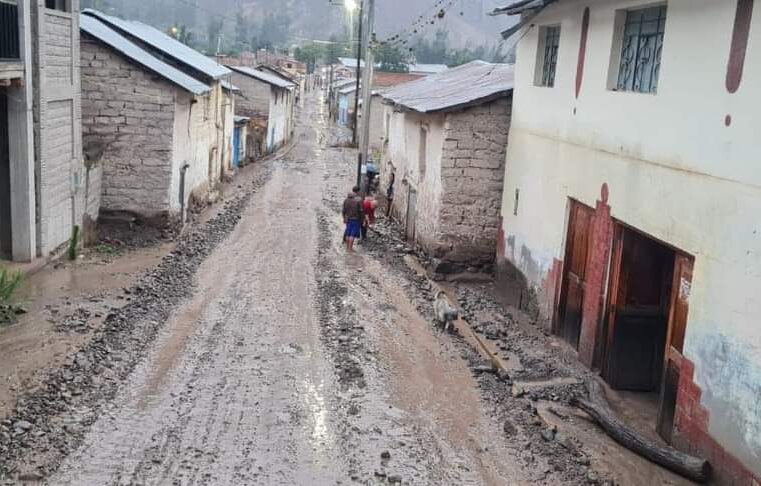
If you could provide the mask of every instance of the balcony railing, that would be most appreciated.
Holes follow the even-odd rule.
[[[0,0],[0,60],[17,60],[20,58],[19,39],[18,13],[18,7],[15,2],[11,3],[4,0]]]

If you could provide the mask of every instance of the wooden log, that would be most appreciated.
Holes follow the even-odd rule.
[[[711,466],[707,460],[686,454],[671,447],[658,444],[644,437],[624,424],[615,414],[610,407],[604,395],[601,385],[595,381],[587,381],[588,398],[574,398],[573,403],[588,414],[605,430],[607,434],[620,444],[647,459],[689,479],[703,484],[711,477]]]

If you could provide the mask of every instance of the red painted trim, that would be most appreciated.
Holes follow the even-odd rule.
[[[677,395],[675,419],[675,429],[674,444],[680,449],[706,458],[712,467],[713,483],[737,486],[756,486],[761,484],[761,477],[755,474],[732,454],[723,447],[709,432],[710,413],[701,403],[702,389],[694,382],[694,363],[684,356],[680,365],[680,378]]]
[[[584,70],[589,27],[590,15],[590,10],[587,6],[584,11],[582,21],[581,36],[578,56],[576,77],[575,90],[575,95],[578,100],[582,85]]]
[[[732,38],[726,77],[726,88],[729,93],[735,93],[739,89],[742,79],[754,5],[754,0],[737,0],[737,7]]]

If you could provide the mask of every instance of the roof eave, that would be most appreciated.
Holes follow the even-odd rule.
[[[387,98],[383,99],[384,104],[389,105],[400,111],[409,112],[413,112],[421,114],[432,114],[458,112],[472,107],[481,105],[512,94],[513,88],[504,90],[466,102],[448,106],[431,110],[421,110],[413,108],[402,103],[399,103]]]

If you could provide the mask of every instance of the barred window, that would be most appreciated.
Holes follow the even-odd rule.
[[[667,6],[661,6],[627,11],[623,31],[622,45],[616,89],[622,91],[631,91],[645,93],[655,93],[657,90],[666,19]]]
[[[552,87],[554,86],[560,35],[560,26],[548,26],[540,28],[540,32],[538,65],[542,69],[537,71],[536,86]]]

